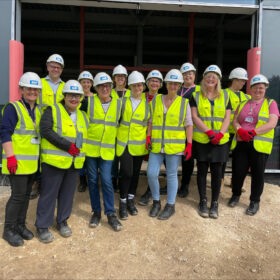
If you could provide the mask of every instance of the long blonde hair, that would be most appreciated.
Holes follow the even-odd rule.
[[[207,98],[207,91],[204,83],[205,81],[205,79],[209,74],[214,75],[215,75],[218,81],[217,82],[216,88],[215,91],[215,98],[220,98],[221,96],[221,82],[219,76],[214,72],[208,72],[203,78],[200,84],[201,89],[201,93],[204,98]]]

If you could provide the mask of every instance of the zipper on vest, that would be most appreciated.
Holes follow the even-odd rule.
[[[214,105],[211,104],[211,116],[213,119],[214,111]],[[215,129],[214,128],[214,123],[212,118],[211,123],[211,130]]]
[[[162,136],[162,148],[164,149],[165,146],[164,141],[164,133],[165,129],[166,115],[168,113],[164,114],[163,115],[163,121]]]

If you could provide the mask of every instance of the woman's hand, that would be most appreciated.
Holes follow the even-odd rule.
[[[11,174],[15,174],[17,169],[17,161],[15,155],[12,156],[8,157],[7,158],[7,167],[10,173]]]

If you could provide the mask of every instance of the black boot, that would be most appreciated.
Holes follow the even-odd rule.
[[[251,201],[249,206],[246,211],[246,214],[252,216],[256,214],[258,212],[259,208],[259,202],[257,202]]]
[[[25,223],[21,223],[23,224],[18,224],[17,226],[17,230],[21,237],[26,240],[29,240],[33,239],[34,235],[26,226]]]
[[[209,214],[207,206],[207,201],[206,199],[202,199],[199,204],[198,211],[199,209],[199,215],[204,218],[210,217],[209,216]]]
[[[184,198],[188,196],[189,192],[189,185],[185,185],[181,184],[181,187],[178,192],[178,196],[182,198]]]
[[[101,212],[94,211],[94,212],[90,220],[89,226],[93,228],[95,228],[99,225],[101,218]]]
[[[152,199],[152,195],[149,187],[149,185],[146,191],[141,197],[138,203],[140,205],[144,206],[148,205],[149,201]]]
[[[209,212],[209,217],[212,218],[217,219],[218,217],[218,202],[216,201],[212,201],[211,204]]]
[[[134,199],[127,199],[127,209],[130,215],[134,216],[138,214],[138,211],[136,207],[135,206]]]
[[[151,209],[149,213],[149,216],[152,217],[156,217],[158,215],[161,208],[161,202],[156,200],[153,200],[152,208]]]
[[[4,228],[3,235],[3,239],[7,241],[10,245],[16,247],[20,246],[24,244],[23,238],[20,235],[17,230],[17,227],[14,225],[5,225]]]
[[[240,197],[241,196],[232,195],[232,196],[229,201],[228,204],[228,206],[233,207],[234,207],[238,204]]]
[[[159,214],[158,219],[162,220],[166,220],[170,218],[175,212],[175,205],[173,204],[169,204],[167,203],[164,208],[162,212]]]
[[[127,204],[126,202],[122,202],[120,199],[119,206],[119,215],[120,219],[125,220],[128,218],[127,208]]]
[[[122,225],[118,220],[115,214],[113,212],[112,214],[108,214],[107,217],[109,225],[111,226],[114,231],[120,231],[122,229]]]
[[[82,175],[81,177],[80,175],[80,183],[78,187],[78,191],[81,192],[85,192],[87,185],[87,180],[86,175]]]

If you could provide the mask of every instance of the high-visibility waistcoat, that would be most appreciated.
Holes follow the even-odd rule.
[[[201,92],[194,92],[193,95],[197,105],[198,116],[208,128],[216,133],[218,133],[220,130],[226,114],[226,108],[229,101],[229,97],[227,91],[223,90],[221,92],[221,97],[214,100],[214,105],[212,105],[208,99],[202,96]],[[193,134],[193,140],[200,143],[204,144],[209,143],[209,139],[207,135],[202,131],[198,129],[194,123]],[[219,144],[220,145],[224,144],[229,141],[229,135],[228,130],[224,135]]]
[[[44,111],[45,110],[47,106],[55,104],[57,104],[62,101],[64,97],[62,93],[62,90],[65,84],[66,83],[62,82],[60,83],[56,93],[54,93],[51,87],[48,82],[45,78],[43,78],[41,79],[42,83],[42,92],[41,92],[37,101],[37,102],[43,110]]]
[[[234,127],[233,129],[232,122],[234,117],[235,111],[240,103],[247,100],[251,99],[251,97],[240,90],[240,99],[239,97],[236,93],[231,90],[232,89],[226,88],[228,89],[224,89],[228,92],[232,108],[231,115],[230,124],[228,129],[230,134],[234,134],[235,132]]]
[[[166,154],[176,154],[184,151],[185,148],[186,136],[184,125],[184,121],[186,116],[186,108],[189,100],[178,96],[176,98],[168,109],[166,114],[164,114],[164,106],[162,100],[162,94],[157,94],[150,103],[151,112],[152,116],[152,133],[151,137],[152,147],[152,153],[159,153],[163,147]]]
[[[105,160],[113,160],[115,156],[115,149],[117,130],[118,123],[120,115],[121,107],[121,99],[113,98],[112,97],[110,105],[106,114],[103,109],[101,102],[97,95],[89,98],[88,103],[88,108],[87,113],[89,117],[89,125],[87,145],[86,156],[93,157],[100,157]]]
[[[82,134],[83,143],[78,156],[74,157],[66,151],[63,150],[57,147],[44,138],[42,138],[41,149],[41,163],[46,163],[61,169],[67,169],[71,167],[73,162],[76,169],[82,169],[85,159],[85,153],[87,137],[88,121],[86,113],[77,109],[77,122],[76,127],[65,108],[61,103],[51,105],[52,110],[53,124],[53,131],[57,133],[59,136],[64,138],[73,143],[76,143],[77,133]]]
[[[120,99],[119,98],[118,94],[115,89],[112,89],[111,93],[111,97],[114,98]],[[131,95],[131,91],[128,89],[127,89],[123,97],[121,98],[126,97],[130,97]]]
[[[149,154],[145,147],[147,130],[148,119],[150,118],[149,105],[148,100],[142,96],[141,102],[133,113],[131,98],[124,97],[122,102],[121,119],[117,134],[117,148],[116,152],[117,156],[121,156],[127,145],[129,153],[133,156],[139,156]]]
[[[270,154],[272,150],[273,144],[274,132],[274,128],[266,133],[260,135],[256,135],[253,139],[253,144],[256,151],[267,154]],[[271,104],[274,100],[273,99],[267,100],[269,99],[265,99],[260,109],[258,116],[258,121],[256,125],[256,129],[257,128],[267,123],[269,119],[269,108]],[[237,142],[236,137],[236,135],[235,135],[232,142],[231,149],[233,150],[236,146]],[[240,105],[238,112],[238,117],[240,113],[244,106],[248,101],[243,101]]]
[[[40,147],[40,143],[39,130],[38,130],[41,117],[41,112],[38,106],[36,106],[35,111],[35,122],[36,128],[34,127],[34,123],[27,110],[21,101],[15,101],[17,102],[8,103],[13,105],[17,113],[18,119],[14,132],[11,138],[12,140],[13,151],[16,158],[18,166],[15,174],[18,175],[27,174],[31,174],[35,173],[38,169],[38,164]],[[2,161],[2,174],[9,174],[7,167],[7,163],[6,154],[3,148]],[[3,113],[7,105],[3,109],[2,111]]]

